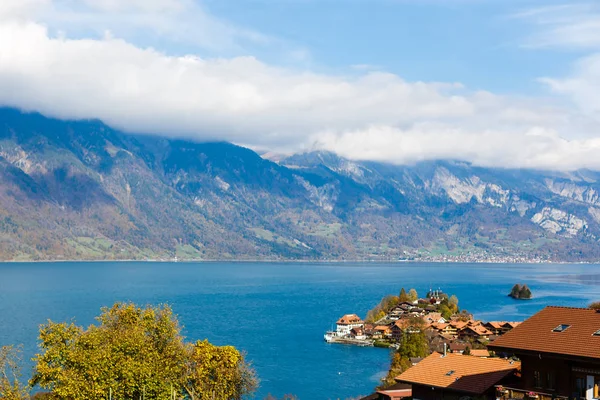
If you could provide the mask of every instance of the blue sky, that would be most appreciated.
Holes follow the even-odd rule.
[[[352,159],[366,159],[402,164],[431,159],[452,158],[487,166],[565,169],[600,168],[600,3],[582,0],[96,0],[1,0],[0,5],[0,104],[61,118],[99,118],[123,131],[189,138],[193,140],[226,140],[260,150],[289,153],[321,149],[335,152]]]
[[[271,62],[306,65],[322,70],[343,70],[353,65],[370,65],[392,72],[410,80],[461,82],[470,87],[506,93],[538,93],[546,90],[535,80],[541,76],[559,76],[567,73],[573,60],[585,53],[584,49],[555,46],[539,47],[529,46],[528,42],[541,28],[533,20],[516,16],[531,9],[564,4],[560,2],[509,0],[456,1],[450,0],[429,1],[373,0],[282,0],[250,0],[246,1],[212,0],[205,3],[208,10],[218,17],[280,39],[307,52],[305,60],[287,59],[281,55],[259,47],[252,50]]]

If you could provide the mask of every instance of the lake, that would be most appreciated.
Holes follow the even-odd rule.
[[[262,399],[269,393],[280,397],[287,393],[296,394],[301,400],[344,399],[370,393],[389,365],[389,351],[384,349],[352,347],[325,343],[322,336],[344,313],[356,313],[363,317],[386,294],[397,294],[401,287],[414,288],[422,295],[432,286],[459,297],[461,307],[486,320],[523,320],[547,305],[584,307],[593,300],[600,300],[600,265],[522,265],[500,264],[356,263],[317,264],[309,263],[231,263],[72,262],[68,263],[0,263],[0,344],[23,344],[26,358],[30,358],[36,351],[38,325],[49,319],[59,321],[74,320],[82,326],[92,323],[100,308],[118,301],[133,301],[140,304],[169,303],[179,316],[189,340],[206,338],[218,345],[231,344],[245,351],[262,379],[256,399]],[[528,283],[535,298],[529,301],[515,301],[506,295],[515,283]]]

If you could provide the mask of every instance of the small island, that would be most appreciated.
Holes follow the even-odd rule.
[[[528,300],[532,298],[532,294],[531,291],[526,284],[520,285],[522,284],[515,284],[512,289],[508,296],[518,300]]]

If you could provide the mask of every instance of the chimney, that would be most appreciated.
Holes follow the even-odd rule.
[[[446,357],[447,353],[447,343],[444,342],[443,345],[443,357]]]

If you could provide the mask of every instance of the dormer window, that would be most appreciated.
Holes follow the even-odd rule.
[[[563,332],[567,330],[572,325],[562,324],[551,330],[554,332]]]

